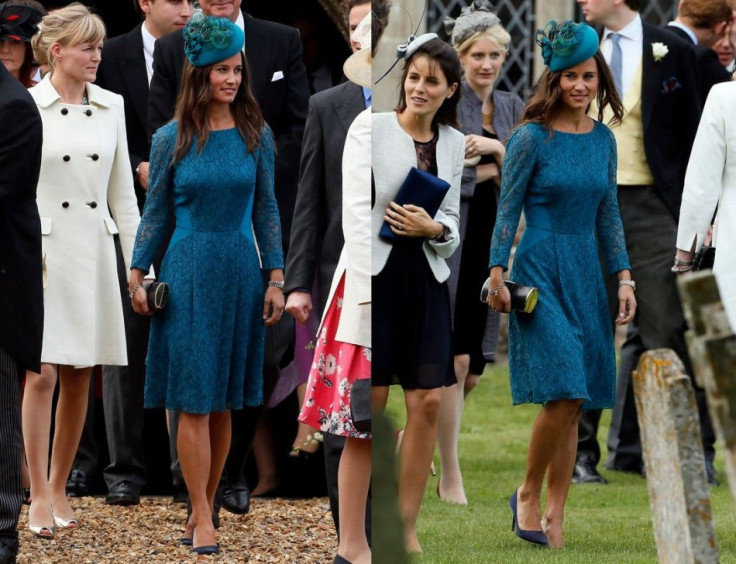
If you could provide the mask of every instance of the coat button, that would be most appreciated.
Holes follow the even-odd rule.
[[[84,111],[85,115],[90,116],[92,115],[92,110],[88,109]]]
[[[93,161],[97,161],[99,159],[99,155],[97,154],[95,154],[90,155],[90,156]]]
[[[70,204],[69,203],[68,201],[65,201],[61,204],[63,208],[68,208]]]
[[[63,158],[64,162],[66,162],[70,161],[70,158],[72,158],[68,155],[64,155]]]
[[[90,208],[95,209],[97,207],[97,203],[96,201],[92,201],[87,204]]]
[[[62,108],[61,110],[61,114],[63,115],[67,115],[68,113],[68,109],[66,108]]]

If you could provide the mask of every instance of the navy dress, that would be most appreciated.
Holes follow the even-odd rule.
[[[187,155],[171,167],[178,126],[173,121],[157,131],[152,142],[149,190],[133,253],[132,267],[148,270],[157,249],[163,241],[172,209],[176,226],[157,278],[171,286],[168,305],[153,317],[147,359],[145,406],[201,414],[262,404],[262,371],[264,348],[263,300],[265,291],[261,271],[283,267],[279,216],[273,189],[274,144],[271,131],[265,127],[257,151],[249,152],[237,129],[212,131],[202,151],[198,153],[196,136]]]
[[[605,125],[596,121],[593,130],[585,135],[555,132],[551,138],[545,125],[532,124],[521,126],[510,138],[507,147],[499,208],[491,246],[490,265],[506,267],[523,206],[527,224],[514,258],[510,280],[539,288],[539,302],[531,314],[513,312],[509,318],[509,360],[513,404],[545,402],[561,399],[583,399],[583,409],[612,408],[615,401],[615,361],[612,325],[598,250],[599,242],[609,274],[630,268],[617,201],[616,168],[616,144],[613,135]]]

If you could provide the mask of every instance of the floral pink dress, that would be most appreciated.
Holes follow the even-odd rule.
[[[299,421],[316,429],[336,435],[355,438],[370,438],[370,433],[361,433],[354,428],[351,416],[350,400],[352,385],[357,379],[370,378],[371,372],[371,349],[353,344],[339,341],[335,339],[342,309],[345,277],[344,273],[328,307],[316,345],[314,358],[309,377],[304,405],[299,416]]]

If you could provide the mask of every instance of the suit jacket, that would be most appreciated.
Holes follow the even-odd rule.
[[[380,238],[379,233],[384,220],[385,210],[397,194],[411,168],[418,166],[414,141],[400,126],[395,111],[373,114],[372,129],[372,166],[375,188],[375,202],[372,209],[372,275],[377,275],[383,270],[392,249],[392,244]],[[437,281],[444,282],[449,277],[450,271],[444,259],[450,257],[459,245],[459,216],[460,188],[464,157],[465,135],[450,126],[440,126],[436,148],[437,176],[452,184],[434,219],[449,228],[447,240],[442,242],[426,240],[423,249],[429,265]]]
[[[696,251],[700,249],[717,205],[718,209],[713,243],[718,248],[713,269],[732,329],[736,329],[736,146],[736,83],[730,82],[714,86],[706,102],[701,121],[693,147],[685,181],[678,231],[677,247],[689,251],[694,243]]]
[[[702,108],[696,68],[695,53],[692,46],[670,32],[642,21],[643,29],[642,79],[641,101],[645,151],[648,163],[658,189],[674,217],[678,217],[685,174],[692,144],[698,125]],[[669,49],[668,54],[656,62],[653,56],[652,45],[656,42],[664,43]]]
[[[128,33],[105,41],[104,46],[104,55],[98,68],[96,84],[123,97],[129,157],[135,185],[136,195],[140,212],[145,200],[145,191],[140,185],[135,171],[141,162],[149,160],[149,142],[147,130],[147,119],[149,88],[141,30],[141,23]]]
[[[674,33],[694,46],[700,80],[700,87],[701,102],[705,102],[712,86],[722,82],[726,82],[731,80],[731,75],[720,62],[716,53],[712,48],[693,44],[692,39],[685,31],[676,26],[666,26],[665,29]]]
[[[285,292],[301,289],[311,289],[315,271],[318,267],[319,301],[316,312],[321,316],[327,302],[327,295],[344,242],[342,227],[343,182],[342,171],[343,150],[348,130],[356,116],[365,108],[362,88],[351,82],[347,82],[316,94],[310,98],[309,107],[303,141],[299,186],[292,225],[290,250],[286,266],[286,278]]]
[[[302,137],[309,98],[309,88],[302,58],[302,48],[298,31],[290,27],[244,15],[244,26],[246,41],[246,57],[251,79],[251,88],[266,121],[272,129],[275,138],[277,151],[275,163],[275,193],[279,209],[284,247],[287,248],[297,190]],[[182,31],[176,31],[157,40],[154,49],[154,73],[150,87],[148,113],[148,130],[149,136],[173,117],[176,99],[180,86],[185,57]]]
[[[41,160],[42,136],[42,122],[35,103],[26,89],[0,64],[0,144],[0,347],[18,363],[21,370],[29,369],[40,373],[43,321],[43,303],[40,220],[36,200],[36,192]]]

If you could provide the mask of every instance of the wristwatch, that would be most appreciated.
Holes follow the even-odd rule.
[[[283,292],[284,282],[285,281],[277,281],[269,280],[267,285],[270,287],[275,287],[281,289]]]

